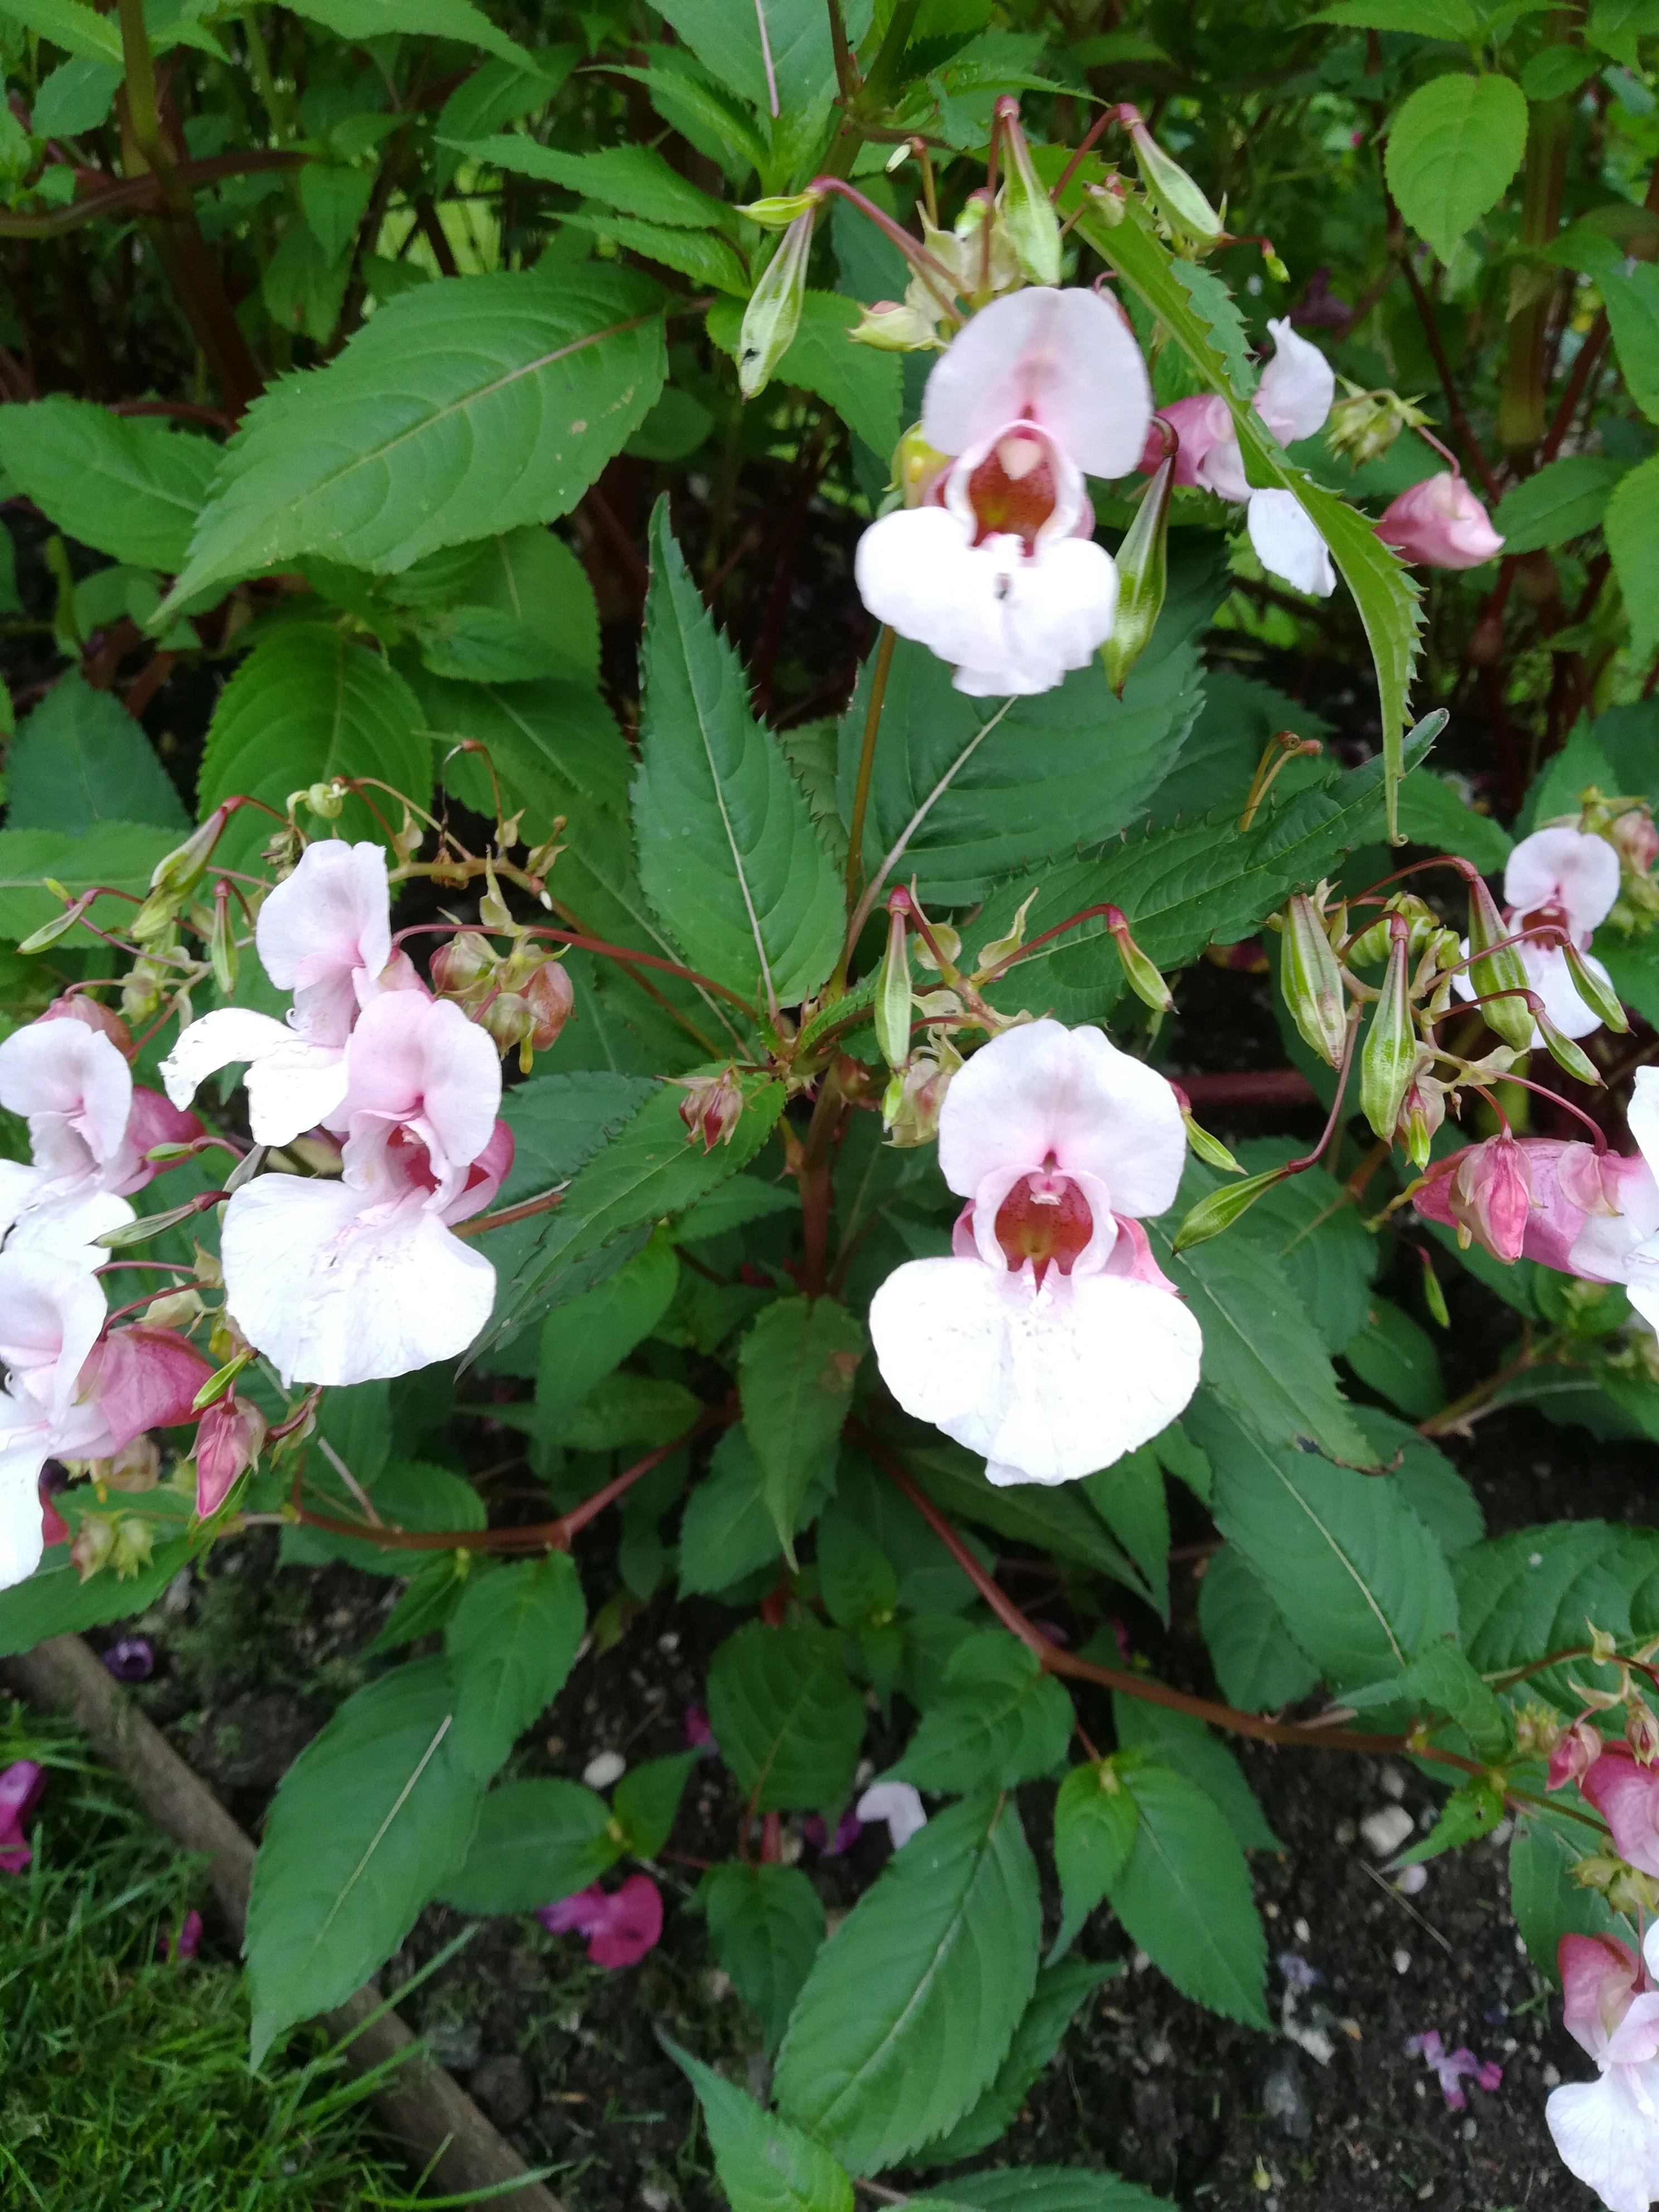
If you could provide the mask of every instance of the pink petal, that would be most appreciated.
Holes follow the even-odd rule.
[[[100,1166],[116,1157],[125,1133],[134,1087],[128,1063],[108,1036],[79,1021],[42,1020],[14,1032],[0,1046],[0,1105],[29,1120],[40,1157],[41,1135],[36,1122],[62,1123]]]
[[[378,845],[329,840],[308,846],[294,873],[266,898],[256,924],[256,944],[266,973],[279,988],[305,997],[303,1028],[316,1042],[343,1042],[356,1009],[350,974],[360,968],[376,976],[390,957],[389,894],[385,851]]]
[[[95,1403],[110,1439],[99,1457],[112,1456],[134,1437],[152,1428],[165,1427],[195,1419],[193,1400],[215,1370],[185,1337],[169,1329],[137,1326],[110,1332],[88,1356],[77,1381],[77,1395],[83,1403]]]
[[[494,1132],[501,1096],[500,1061],[490,1038],[453,1003],[398,991],[376,998],[362,1012],[347,1048],[348,1090],[341,1113],[353,1127],[360,1116],[390,1122],[418,1122],[439,1179],[458,1175],[483,1152]]]
[[[1504,872],[1504,903],[1521,915],[1558,903],[1565,908],[1569,928],[1586,937],[1605,919],[1620,894],[1620,868],[1617,851],[1607,839],[1583,833],[1570,825],[1559,825],[1535,832],[1520,841],[1510,852]]]
[[[1659,1876],[1659,1769],[1640,1766],[1626,1746],[1612,1741],[1578,1783],[1582,1793],[1609,1824],[1615,1848],[1632,1865],[1650,1875]]]
[[[1032,420],[1050,432],[1081,471],[1112,479],[1136,468],[1152,414],[1151,392],[1140,350],[1119,308],[1084,288],[1030,287],[991,303],[974,316],[931,372],[923,403],[921,434],[938,450],[956,456],[992,438],[1012,422]]]
[[[442,1219],[453,1224],[483,1212],[493,1202],[512,1167],[515,1146],[512,1130],[505,1121],[497,1119],[483,1151],[471,1163],[462,1192],[442,1207]]]
[[[635,1965],[659,1941],[663,1923],[663,1902],[656,1883],[647,1875],[636,1873],[628,1877],[617,1891],[605,1899],[602,1923],[592,1927],[587,1954],[592,1963],[616,1970]]]

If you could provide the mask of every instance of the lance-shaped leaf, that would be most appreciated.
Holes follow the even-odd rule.
[[[904,1755],[890,1771],[926,1790],[957,1792],[1013,1785],[1048,1773],[1062,1759],[1075,1723],[1069,1697],[1060,1682],[1044,1674],[1036,1655],[1004,1630],[992,1629],[974,1636],[954,1654],[946,1667],[944,1694],[927,1711]]]
[[[562,264],[559,270],[507,272],[429,284],[386,302],[326,368],[282,380],[255,402],[228,450],[170,604],[310,551],[356,567],[396,573],[430,551],[567,513],[648,412],[661,392],[666,359],[659,290],[633,272]]]
[[[440,1883],[439,1893],[446,1901],[465,1911],[489,1913],[529,1911],[588,1887],[623,1855],[623,1841],[603,1798],[580,1784],[556,1778],[511,1781],[485,1796],[465,1857]]]
[[[586,1609],[574,1564],[568,1553],[555,1552],[540,1560],[518,1562],[472,1583],[447,1626],[445,1640],[456,1684],[455,1749],[468,1770],[485,1781],[502,1765],[517,1738],[551,1701],[570,1671],[586,1624]]]
[[[1127,1863],[1139,1817],[1136,1803],[1113,1759],[1075,1767],[1065,1778],[1056,1796],[1053,1849],[1062,1893],[1063,1917],[1052,1956],[1062,1954]]]
[[[714,1955],[739,1995],[760,2019],[768,2051],[776,2049],[798,1995],[825,1936],[825,1909],[810,1879],[799,1869],[772,1863],[748,1865],[731,1862],[712,1868],[699,1886],[695,1901],[705,1911]]]
[[[802,1498],[835,1451],[866,1340],[860,1325],[831,1298],[781,1298],[761,1313],[744,1338],[738,1357],[738,1378],[744,1428],[762,1470],[762,1490],[787,1555],[793,1559],[793,1534]]]
[[[720,2181],[733,2212],[852,2212],[854,2193],[848,2174],[828,2149],[777,2114],[769,2112],[744,2092],[664,2037],[665,2048],[692,2082],[701,2106]]]
[[[0,412],[0,460],[12,481],[59,529],[124,562],[171,573],[179,568],[222,449],[204,434],[173,428],[164,421],[120,416],[90,403],[58,394],[38,402],[11,404]],[[78,9],[100,27],[106,20]]]
[[[781,1006],[799,1002],[823,983],[839,951],[842,928],[841,888],[833,863],[813,824],[809,803],[775,738],[755,720],[748,704],[746,677],[735,653],[716,629],[673,538],[665,500],[652,518],[652,578],[644,646],[641,764],[632,798],[641,883],[659,915],[694,966],[744,994]]]
[[[1269,2025],[1265,2002],[1266,1941],[1243,1853],[1221,1811],[1196,1784],[1164,1765],[1125,1762],[1121,1776],[1139,1814],[1127,1862],[1107,1886],[1110,1901],[1130,1937],[1186,1996],[1224,2015],[1265,2030]]]
[[[842,1663],[841,1638],[809,1620],[790,1627],[773,1628],[755,1621],[726,1640],[711,1662],[707,1686],[710,1726],[726,1764],[757,1810],[832,1810],[849,1792],[865,1727],[865,1707]]]
[[[914,2159],[921,2166],[949,2164],[973,2155],[995,2142],[1018,2118],[1026,2096],[1054,2057],[1067,2027],[1094,1990],[1122,1971],[1121,1963],[1073,1960],[1043,1968],[1007,2054],[993,2083],[957,2124]]]

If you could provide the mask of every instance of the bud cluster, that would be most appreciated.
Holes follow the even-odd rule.
[[[439,947],[429,963],[433,992],[456,1002],[488,1032],[502,1054],[517,1046],[521,1071],[529,1073],[535,1053],[550,1048],[574,1009],[574,988],[562,962],[526,938],[519,939],[509,953],[500,957],[489,939],[477,931],[462,930]]]

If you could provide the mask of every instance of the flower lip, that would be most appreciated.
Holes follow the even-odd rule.
[[[1027,556],[1034,556],[1044,538],[1068,531],[1078,506],[1075,469],[1069,469],[1051,438],[1038,425],[1018,421],[1000,434],[978,459],[966,455],[952,475],[953,507],[964,500],[972,514],[976,546],[995,534],[1018,537]],[[1065,511],[1059,532],[1051,527],[1062,507]]]
[[[1089,1199],[1075,1179],[1058,1170],[1051,1151],[1040,1168],[1021,1177],[1012,1187],[994,1215],[994,1233],[1011,1269],[1018,1272],[1029,1262],[1040,1285],[1051,1264],[1066,1277],[1096,1237],[1095,1219]]]

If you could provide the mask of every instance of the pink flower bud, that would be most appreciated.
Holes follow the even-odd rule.
[[[1454,1220],[1473,1236],[1494,1258],[1510,1265],[1522,1256],[1532,1200],[1532,1178],[1524,1150],[1508,1130],[1463,1152],[1451,1177],[1446,1202]]]
[[[1608,1743],[1578,1782],[1582,1793],[1608,1823],[1614,1848],[1629,1864],[1647,1875],[1659,1876],[1659,1769],[1640,1765],[1626,1744]]]
[[[463,931],[439,946],[432,955],[429,965],[431,988],[440,996],[462,1000],[482,994],[479,986],[486,986],[496,965],[495,951],[487,939],[475,931]]]
[[[1650,811],[1643,805],[1619,816],[1609,824],[1606,834],[1618,852],[1625,866],[1637,875],[1646,876],[1659,858],[1659,829],[1656,828]]]
[[[267,1424],[256,1405],[232,1393],[216,1401],[204,1411],[198,1426],[196,1449],[197,1489],[196,1510],[204,1519],[220,1507],[240,1474],[256,1462],[264,1443]]]
[[[1422,481],[1396,497],[1374,526],[1377,535],[1409,562],[1457,570],[1477,567],[1498,554],[1504,542],[1492,528],[1486,511],[1462,477],[1447,471]]]
[[[529,1038],[533,1050],[544,1051],[553,1044],[574,1008],[574,986],[563,963],[551,958],[535,969],[523,986],[522,994],[532,1013],[534,1023]]]
[[[705,1152],[712,1152],[716,1143],[729,1143],[743,1109],[743,1096],[736,1069],[728,1066],[717,1077],[699,1077],[674,1079],[687,1094],[678,1110],[691,1139],[702,1139]]]
[[[135,1049],[129,1026],[117,1013],[85,994],[65,994],[54,1000],[38,1018],[43,1022],[64,1019],[75,1019],[109,1038],[125,1059],[131,1060]]]
[[[1626,1709],[1626,1739],[1639,1765],[1650,1765],[1659,1755],[1659,1720],[1647,1704],[1632,1698]]]
[[[1601,1735],[1587,1717],[1580,1718],[1559,1736],[1549,1755],[1547,1786],[1551,1791],[1563,1787],[1570,1781],[1580,1783],[1602,1753],[1604,1747]]]

